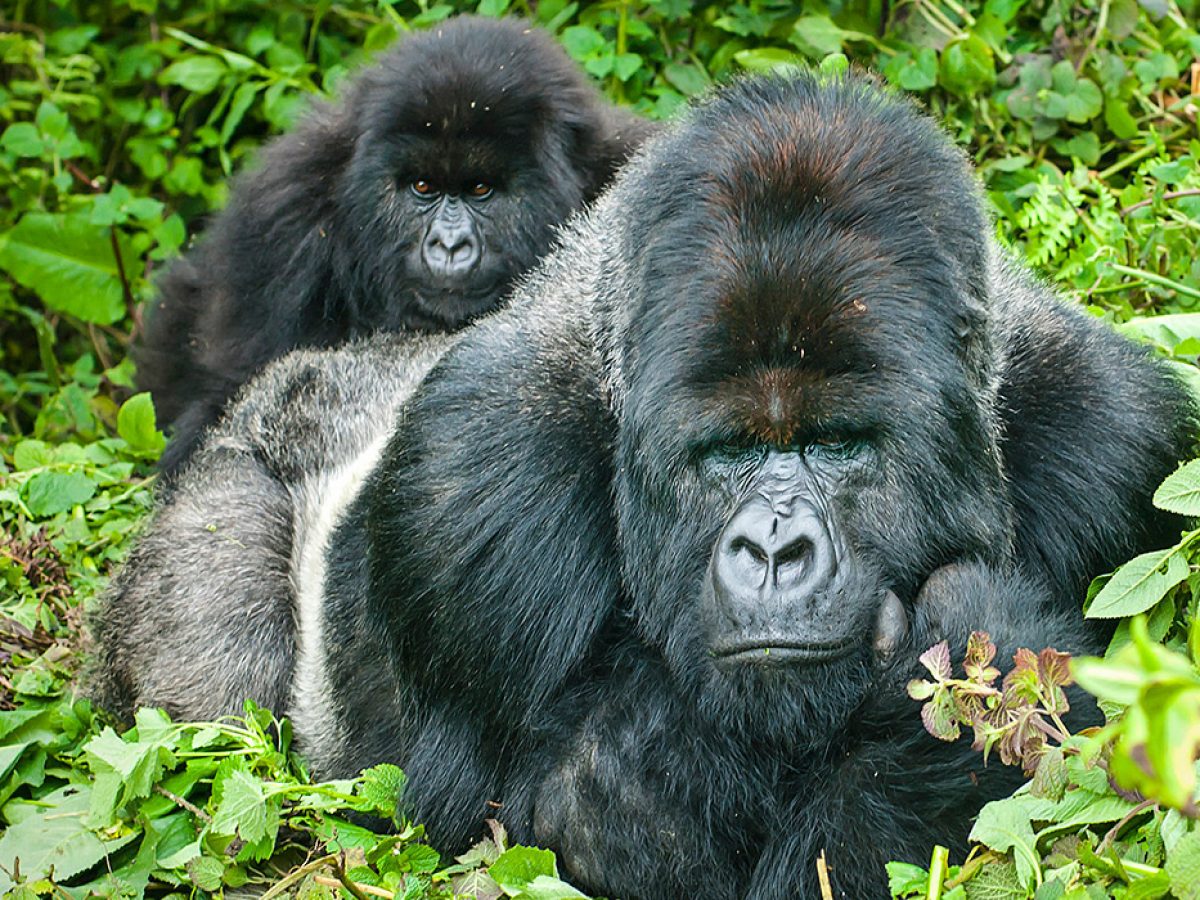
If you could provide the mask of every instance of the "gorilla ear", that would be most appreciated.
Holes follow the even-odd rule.
[[[434,696],[473,699],[505,728],[527,721],[531,711],[543,710],[567,677],[582,664],[617,599],[620,574],[610,507],[612,421],[595,388],[587,385],[576,354],[537,345],[540,328],[498,329],[494,320],[469,331],[427,379],[405,414],[369,496],[371,599],[374,618],[384,626],[402,677]]]
[[[663,129],[662,124],[642,118],[623,108],[603,104],[588,110],[578,118],[568,118],[571,135],[570,157],[577,171],[585,174],[585,200],[590,203],[608,184],[617,171],[642,144]]]

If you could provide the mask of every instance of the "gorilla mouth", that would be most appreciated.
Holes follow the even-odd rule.
[[[849,637],[836,641],[817,642],[792,640],[776,637],[755,637],[720,643],[712,648],[712,656],[720,662],[768,666],[793,666],[812,665],[831,661],[846,656],[860,645],[861,641],[856,637]]]

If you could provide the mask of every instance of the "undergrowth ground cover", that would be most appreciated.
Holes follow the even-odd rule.
[[[347,820],[351,812],[391,818],[405,778],[383,765],[352,781],[313,785],[289,749],[288,725],[259,708],[219,723],[177,723],[149,710],[123,735],[71,690],[84,656],[81,617],[125,554],[151,504],[154,462],[164,443],[147,396],[132,396],[128,350],[159,267],[177,253],[224,198],[226,180],[265,138],[289,126],[308,95],[333,92],[345,74],[402,33],[461,11],[528,15],[550,30],[613,98],[658,118],[734,74],[796,63],[869,66],[938,116],[976,161],[994,206],[998,235],[1069,298],[1158,348],[1194,386],[1200,344],[1200,4],[1193,0],[919,0],[896,3],[666,0],[421,2],[206,0],[9,0],[0,11],[0,675],[0,890],[21,898],[209,894],[240,890],[273,896],[556,898],[582,896],[560,881],[549,851],[511,846],[499,824],[459,860],[440,857],[413,822],[378,834]],[[1200,531],[1098,580],[1080,607],[1120,623],[1105,659],[1070,661],[1037,647],[1013,660],[995,659],[985,635],[973,638],[964,672],[951,672],[944,646],[923,657],[930,676],[910,685],[914,710],[942,740],[970,731],[993,765],[1022,764],[1032,780],[1013,797],[983,809],[967,860],[930,847],[930,865],[888,867],[895,896],[926,898],[1200,898],[1197,755],[1200,750]],[[1100,698],[1110,723],[1100,731],[1069,735],[1062,723],[1064,688],[1073,679]],[[1199,462],[1183,468],[1160,490],[1155,502],[1189,516],[1200,516]]]

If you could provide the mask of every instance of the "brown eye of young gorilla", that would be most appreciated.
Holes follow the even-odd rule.
[[[490,184],[483,182],[477,182],[468,189],[467,194],[476,199],[485,199],[491,196],[493,192],[493,188]]]
[[[416,179],[411,184],[412,191],[419,196],[424,197],[431,197],[437,195],[439,192],[433,184],[423,179]]]

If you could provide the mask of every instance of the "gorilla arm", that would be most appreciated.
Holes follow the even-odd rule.
[[[1089,579],[1137,554],[1176,541],[1183,521],[1155,509],[1150,501],[1156,487],[1191,450],[1196,430],[1196,412],[1182,387],[1161,362],[1101,321],[1059,300],[994,251],[990,272],[997,329],[1002,343],[999,399],[1003,424],[1002,449],[1016,515],[1018,558],[1033,571],[1040,571],[1059,595],[1081,600]]]

